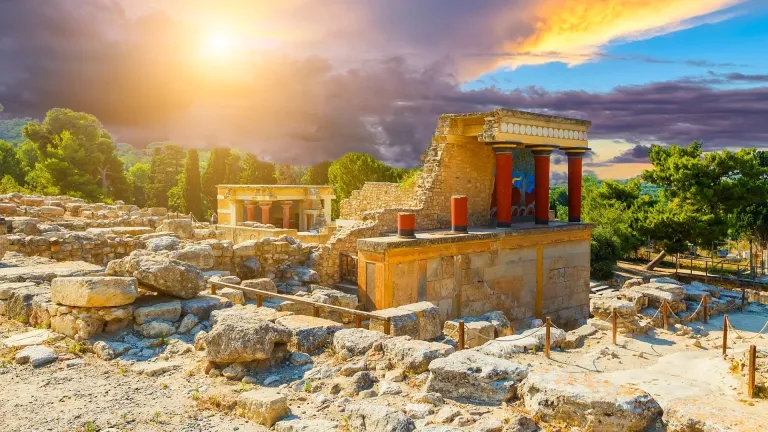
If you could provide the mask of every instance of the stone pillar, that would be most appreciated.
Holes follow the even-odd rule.
[[[511,204],[512,183],[513,153],[514,148],[506,146],[494,146],[494,150],[496,154],[496,173],[495,178],[496,200],[497,209],[496,213],[497,227],[502,228],[507,228],[511,226]]]
[[[327,225],[331,225],[330,224],[332,217],[332,203],[330,198],[324,198],[323,201],[323,212],[325,220]]]
[[[534,156],[535,178],[535,224],[547,225],[549,221],[549,191],[550,177],[550,156],[553,149],[548,147],[535,147],[531,150]]]
[[[292,201],[282,201],[281,204],[283,211],[283,228],[285,229],[289,229],[290,227],[290,209],[292,205]]]
[[[569,150],[565,150],[568,160],[568,222],[581,222],[582,186],[582,159],[586,149],[577,149]]]
[[[255,209],[256,205],[254,202],[248,201],[245,204],[247,212],[246,213],[246,221],[252,222],[255,221],[255,214],[256,216]]]
[[[261,216],[262,224],[270,224],[270,211],[272,203],[270,202],[260,202],[259,205],[261,209]]]

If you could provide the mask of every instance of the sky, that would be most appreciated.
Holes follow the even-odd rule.
[[[396,166],[414,167],[429,143],[439,114],[488,110],[501,107],[591,119],[590,146],[593,150],[584,167],[602,178],[630,178],[647,169],[649,145],[686,145],[701,139],[706,151],[768,146],[768,0],[145,0],[0,0],[0,102],[5,109],[0,118],[43,117],[50,108],[64,107],[96,115],[118,141],[140,146],[159,140],[195,147],[231,146],[280,163],[313,164],[351,151],[366,152]],[[562,155],[554,155],[553,175],[556,179],[566,169]]]

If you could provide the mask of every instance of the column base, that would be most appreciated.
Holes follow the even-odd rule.
[[[571,223],[579,223],[581,222],[581,218],[579,217],[569,217],[568,221]]]
[[[468,228],[465,224],[464,226],[452,226],[452,232],[455,233],[465,234],[468,232]]]
[[[549,220],[547,219],[535,219],[535,224],[540,225],[547,225],[549,224]]]
[[[512,224],[511,222],[498,222],[497,220],[497,228],[510,228]]]

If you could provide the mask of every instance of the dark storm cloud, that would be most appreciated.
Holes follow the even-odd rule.
[[[281,162],[310,163],[337,157],[348,151],[367,152],[398,165],[414,166],[430,141],[438,115],[444,112],[465,112],[507,107],[591,119],[590,139],[620,139],[635,143],[650,141],[681,144],[703,139],[708,149],[736,146],[766,145],[768,138],[768,88],[718,89],[696,82],[670,82],[631,87],[620,87],[606,94],[580,91],[551,92],[535,87],[506,92],[496,88],[462,91],[454,61],[448,58],[414,60],[412,56],[381,56],[361,62],[338,63],[330,58],[265,54],[256,59],[246,58],[238,67],[242,74],[223,81],[207,77],[190,63],[189,41],[195,31],[162,14],[129,18],[116,3],[93,0],[59,0],[45,2],[45,9],[36,1],[0,0],[0,101],[5,107],[4,117],[42,117],[49,108],[66,107],[95,114],[120,141],[141,145],[154,141],[173,140],[186,145],[205,146],[222,145],[235,146]],[[388,30],[394,45],[417,39],[425,42],[414,50],[428,49],[430,40],[439,44],[441,33],[419,25],[428,8],[418,1],[414,13],[379,17],[381,27],[401,19],[402,25]],[[461,36],[465,30],[449,11],[435,8],[436,19]],[[494,8],[479,7],[480,19]],[[520,30],[500,28],[491,29],[497,32]]]
[[[608,166],[625,163],[649,163],[649,153],[651,149],[651,145],[645,145],[639,144],[627,149],[617,156],[601,162],[588,162],[584,165],[595,167],[604,166]]]

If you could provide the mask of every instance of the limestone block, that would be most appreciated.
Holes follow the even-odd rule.
[[[182,312],[182,305],[181,301],[161,296],[145,296],[135,305],[134,318],[137,324],[141,325],[149,321],[160,320],[174,322],[179,320]]]
[[[51,217],[63,217],[65,214],[65,209],[60,207],[52,206],[40,206],[39,209],[40,214],[44,216]]]
[[[273,293],[277,293],[277,288],[275,284],[271,279],[267,278],[256,279],[246,280],[242,281],[240,285],[244,287],[256,289]],[[257,294],[247,291],[243,291],[244,295],[247,300],[256,300]]]
[[[256,423],[267,427],[271,427],[279,420],[285,417],[289,414],[289,410],[286,396],[280,394],[276,389],[268,388],[263,388],[243,393],[238,397],[236,412],[238,416],[244,417]]]
[[[349,422],[351,429],[356,431],[389,432],[410,432],[417,429],[412,419],[407,416],[402,412],[384,405],[380,405],[373,403],[348,404],[344,413],[349,417]]]
[[[389,335],[394,336],[409,336],[415,339],[419,339],[419,323],[415,312],[400,308],[390,308],[371,312],[376,316],[371,318],[369,328],[377,331],[384,332],[387,318],[390,322],[390,330]]]
[[[231,301],[232,303],[237,305],[241,305],[245,304],[245,299],[243,291],[232,288],[227,287],[223,288],[217,288],[217,295],[224,297]]]
[[[206,288],[206,283],[201,271],[195,267],[183,262],[171,259],[155,253],[140,250],[132,252],[130,256],[121,259],[110,261],[107,267],[107,274],[111,275],[135,277],[147,289],[160,293],[186,299],[193,298]]]
[[[138,296],[137,279],[130,277],[59,277],[52,280],[51,287],[52,302],[60,304],[78,307],[108,307],[121,306],[133,303]]]
[[[55,362],[58,358],[54,350],[50,347],[38,345],[34,345],[25,347],[14,356],[15,361],[20,364],[24,364],[28,363],[35,367],[40,367]]]
[[[201,320],[207,320],[213,311],[232,307],[233,303],[229,300],[223,297],[214,295],[201,295],[194,298],[181,301],[181,314],[185,315],[192,314],[196,316]]]
[[[180,250],[171,252],[170,257],[177,260],[188,263],[202,269],[209,269],[214,267],[215,258],[211,246],[207,245],[190,245]]]
[[[464,319],[465,323],[465,348],[471,348],[482,345],[488,341],[495,339],[495,328],[493,324],[487,321],[483,321],[478,319],[471,319],[473,320]],[[443,332],[448,338],[458,343],[459,336],[458,334],[459,320],[452,320],[444,322]]]
[[[340,357],[345,358],[349,358],[366,354],[376,344],[390,337],[381,332],[364,329],[353,328],[351,329],[343,329],[333,334],[333,342],[334,348]]]
[[[442,332],[440,309],[431,302],[420,302],[401,306],[399,308],[414,312],[416,315],[419,331],[418,335],[418,339],[423,340],[428,340],[436,338],[440,336]]]
[[[276,319],[275,323],[289,329],[291,333],[291,339],[288,345],[289,351],[297,351],[307,353],[312,353],[325,348],[331,344],[334,333],[344,328],[342,324],[332,321],[324,319],[301,315],[292,315]]]
[[[57,335],[49,330],[45,329],[37,329],[22,333],[13,335],[4,340],[2,346],[8,348],[22,348],[28,346],[42,344],[50,339],[55,339]]]
[[[407,336],[390,338],[383,341],[382,346],[385,354],[399,367],[406,371],[418,374],[426,371],[430,363],[437,358],[444,357],[454,352],[455,349],[452,346],[440,343],[430,342],[415,340]]]
[[[459,398],[477,401],[498,403],[507,401],[514,398],[518,384],[528,375],[528,369],[518,363],[503,359],[489,356],[473,350],[463,350],[433,361],[429,364],[430,376],[426,386],[427,391],[440,393],[445,397],[453,399]]]
[[[221,363],[246,362],[269,359],[272,355],[276,344],[287,344],[292,338],[293,334],[289,329],[281,325],[273,323],[265,319],[258,312],[259,308],[238,307],[217,315],[217,319],[212,320],[213,329],[201,340],[207,348],[205,357],[212,362]]]

